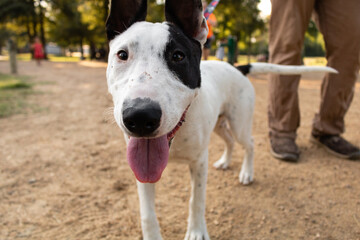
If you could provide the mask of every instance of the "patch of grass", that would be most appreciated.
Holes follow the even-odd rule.
[[[51,54],[48,54],[48,60],[51,62],[78,62],[81,60],[79,59],[81,58],[77,57],[59,56]],[[17,60],[22,61],[32,61],[31,54],[29,53],[20,53],[22,54],[17,54]],[[7,56],[3,56],[2,59],[7,61],[10,58]]]
[[[81,58],[77,57],[59,56],[51,54],[48,54],[48,60],[52,62],[77,62],[81,60],[79,59]],[[31,54],[29,53],[25,53],[23,54],[17,54],[17,59],[23,61],[31,61]]]
[[[52,81],[41,81],[36,83],[38,85],[56,85],[56,82]]]
[[[237,63],[234,65],[244,65],[248,64],[248,56],[246,55],[238,55],[237,58]],[[251,56],[250,58],[250,62],[255,62],[257,61],[256,56]],[[214,56],[209,56],[209,60],[219,60]],[[227,62],[227,56],[225,56],[223,61]]]
[[[324,57],[305,57],[304,60],[304,64],[308,66],[326,66],[327,62],[326,58]]]
[[[78,57],[74,57],[60,56],[52,55],[48,55],[49,60],[53,62],[79,62],[80,60],[80,58]]]
[[[31,54],[29,53],[23,53],[21,54],[17,54],[16,59],[17,57],[17,60],[25,61],[29,61],[33,60],[31,58]]]
[[[7,117],[16,114],[25,112],[29,108],[34,108],[26,102],[27,95],[33,94],[32,85],[28,83],[28,78],[23,76],[17,76],[2,74],[0,72],[0,118]]]
[[[27,83],[20,80],[14,79],[6,81],[1,81],[0,79],[0,90],[3,89],[13,89],[30,88],[31,86],[31,85]]]

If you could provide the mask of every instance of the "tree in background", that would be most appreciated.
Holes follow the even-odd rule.
[[[13,22],[22,27],[21,31],[24,32],[25,30],[29,39],[27,40],[31,40],[37,33],[37,15],[35,11],[34,0],[2,0],[0,3],[0,22],[4,24],[4,23]]]
[[[96,58],[100,48],[106,53],[108,47],[105,30],[105,24],[108,13],[109,0],[0,0],[0,53],[8,38],[11,34],[16,35],[16,39],[20,48],[31,42],[36,35],[41,38],[43,46],[46,46],[46,40],[57,43],[60,46],[68,49],[80,47],[81,56],[84,58],[84,54],[83,45],[90,45],[90,58]],[[235,36],[238,41],[236,45],[242,53],[246,53],[248,56],[260,53],[258,52],[266,53],[267,49],[267,40],[266,19],[260,18],[260,12],[258,8],[259,0],[221,0],[215,11],[218,22],[218,27],[214,30],[218,39],[226,38],[229,36]],[[305,37],[305,43],[304,52],[306,56],[324,55],[323,42],[315,26],[312,22]],[[160,22],[164,20],[164,8],[163,1],[159,0],[149,0],[147,21],[156,22]]]
[[[260,11],[257,6],[261,0],[222,0],[216,9],[215,12],[218,22],[217,37],[221,39],[230,35],[235,36],[238,42],[238,43],[243,42],[247,50],[247,54],[250,56],[253,42],[254,35],[257,31],[261,32],[265,27],[264,20],[260,18]]]
[[[51,40],[63,47],[80,46],[81,58],[84,59],[84,52],[83,48],[84,44],[90,44],[91,56],[95,56],[95,51],[98,45],[106,50],[107,44],[105,29],[105,23],[108,13],[109,0],[97,1],[73,0],[50,0],[51,8],[51,12],[49,15],[49,33]]]
[[[48,59],[46,50],[45,45],[46,47],[45,27],[44,25],[45,23],[45,11],[46,11],[44,6],[46,6],[48,1],[44,0],[35,0],[35,5],[36,5],[38,9],[37,13],[38,13],[39,24],[40,30],[40,37],[42,44],[44,47],[44,58],[47,59]]]
[[[9,32],[5,27],[0,27],[0,55],[2,55],[2,50],[5,45],[6,45],[6,41],[10,38],[11,34],[10,30]]]
[[[45,11],[44,6],[45,0],[0,0],[0,23],[2,24],[2,28],[12,35],[20,38],[29,45],[38,34],[40,31],[40,36],[39,36],[42,41],[44,47],[46,43],[46,39],[44,27],[44,18]],[[46,52],[45,55],[46,58]]]
[[[106,36],[105,27],[105,23],[107,19],[109,12],[109,0],[102,1],[96,1],[84,2],[81,9],[82,11],[83,21],[89,24],[89,28],[90,34],[88,40],[90,47],[90,55],[91,59],[100,58],[107,58],[108,46]],[[100,50],[100,57],[98,55]],[[101,56],[103,52],[104,56]]]
[[[90,32],[89,28],[89,24],[85,23],[82,18],[82,14],[79,10],[80,6],[80,1],[74,0],[51,0],[51,4],[52,12],[49,18],[49,32],[51,39],[57,42],[60,46],[67,47],[71,45],[79,45],[82,59],[84,58],[84,54],[83,47],[85,39],[89,38]]]
[[[0,35],[0,49],[4,46],[10,32],[15,36],[20,45],[25,46],[32,42],[35,36],[39,36],[42,42],[43,46],[46,46],[46,36],[50,37],[51,41],[55,42],[64,47],[79,46],[83,57],[83,44],[100,45],[106,48],[107,43],[105,32],[105,23],[108,13],[109,0],[96,1],[76,0],[0,0],[0,25],[1,33],[8,33]]]
[[[148,14],[146,20],[152,22],[160,22],[164,21],[165,17],[164,12],[165,12],[165,8],[164,1],[163,2],[158,0],[149,0],[148,5]]]

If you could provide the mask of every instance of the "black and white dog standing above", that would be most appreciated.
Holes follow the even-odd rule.
[[[145,22],[147,7],[147,0],[112,0],[109,17],[106,25],[110,48],[107,72],[108,89],[113,98],[115,120],[124,133],[127,144],[127,160],[137,180],[143,239],[161,239],[160,229],[155,212],[155,185],[170,159],[188,164],[190,168],[192,192],[191,192],[188,225],[185,239],[209,239],[205,219],[205,192],[207,179],[208,157],[208,148],[211,132],[215,131],[225,142],[226,148],[221,158],[213,165],[217,168],[226,168],[230,163],[234,139],[246,149],[239,177],[240,184],[249,184],[253,179],[253,163],[252,120],[255,98],[254,90],[250,82],[239,70],[224,62],[214,61],[201,62],[202,46],[206,40],[208,30],[202,14],[202,0],[167,0],[165,6],[166,23],[153,23]],[[249,72],[275,72],[289,74],[296,74],[307,71],[335,71],[329,68],[285,67],[268,64],[253,64],[246,67]]]

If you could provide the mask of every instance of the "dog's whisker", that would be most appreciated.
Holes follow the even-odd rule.
[[[114,111],[114,107],[110,107],[108,108],[103,111],[103,115],[106,116],[113,116]]]

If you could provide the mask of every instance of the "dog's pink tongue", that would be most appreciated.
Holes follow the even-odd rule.
[[[140,182],[147,183],[155,183],[160,179],[161,175],[167,164],[169,155],[169,145],[168,140],[166,135],[158,138],[152,139],[146,139],[136,138],[130,137],[127,149],[127,159],[130,166],[136,177]]]

